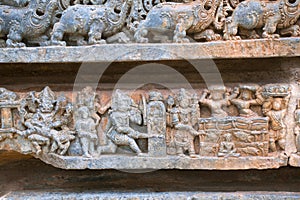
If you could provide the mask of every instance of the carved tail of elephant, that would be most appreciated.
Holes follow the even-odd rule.
[[[114,30],[121,29],[124,24],[127,17],[127,13],[128,13],[130,9],[132,4],[132,0],[126,0],[123,4],[121,10],[120,15],[119,13],[120,18],[116,21],[111,20],[113,19],[108,18],[108,22],[109,22],[111,28],[110,29],[110,30]]]

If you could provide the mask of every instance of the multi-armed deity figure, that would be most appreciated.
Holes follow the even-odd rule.
[[[240,85],[238,90],[237,93],[240,93],[238,97],[234,99],[231,100],[231,103],[235,105],[237,108],[239,112],[239,116],[247,118],[256,117],[258,117],[258,114],[252,110],[251,109],[250,107],[254,105],[262,105],[262,104],[264,100],[261,94],[261,88],[257,85]],[[255,96],[254,94],[255,92]]]
[[[285,148],[286,139],[285,141],[286,133],[286,126],[284,122],[284,119],[287,112],[288,104],[290,97],[290,87],[286,85],[267,85],[264,87],[264,91],[266,98],[266,99],[263,105],[263,114],[269,118],[270,123],[269,138],[270,150],[273,152],[277,151],[276,150],[276,143],[278,143],[280,149],[284,150]]]
[[[198,117],[198,112],[196,112],[192,111],[191,105],[191,97],[185,89],[180,89],[179,93],[177,94],[176,101],[176,108],[171,112],[173,113],[172,118],[172,122],[175,129],[175,133],[174,135],[176,150],[177,155],[182,156],[184,156],[185,151],[187,150],[189,154],[189,156],[193,158],[196,157],[195,150],[194,141],[195,137],[201,135],[199,134],[201,133],[194,129],[192,122],[195,117]],[[197,114],[194,117],[193,114]]]
[[[230,101],[238,95],[238,91],[236,87],[231,95],[230,96],[230,91],[223,86],[214,86],[210,91],[205,89],[201,97],[200,98],[200,103],[206,106],[208,106],[211,112],[211,116],[214,117],[219,118],[223,118],[227,116],[228,116],[227,112],[223,110],[223,107],[228,106],[230,105]]]
[[[27,97],[21,103],[20,113],[21,115],[21,121],[27,130],[22,131],[18,131],[19,134],[25,136],[30,141],[34,148],[34,152],[38,155],[42,153],[58,153],[63,156],[67,151],[70,145],[70,141],[74,139],[73,132],[68,129],[70,121],[70,116],[72,111],[66,107],[66,103],[62,102],[67,100],[64,98],[60,99],[56,97],[54,93],[49,87],[45,87],[37,96],[35,92],[30,92]]]
[[[112,104],[111,109],[109,112],[109,120],[107,126],[107,133],[106,131],[107,136],[115,145],[120,146],[129,146],[133,152],[137,153],[137,155],[144,155],[139,147],[134,139],[145,138],[149,138],[151,134],[142,133],[133,129],[130,125],[130,122],[137,123],[135,124],[142,125],[142,116],[135,103],[128,95],[124,93],[119,90],[116,90],[112,98]]]

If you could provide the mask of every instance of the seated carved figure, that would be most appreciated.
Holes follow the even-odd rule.
[[[218,154],[219,157],[228,157],[233,156],[231,157],[236,157],[240,156],[240,154],[236,152],[236,149],[234,143],[232,141],[232,137],[230,133],[228,133],[224,135],[225,140],[222,142],[221,142]]]
[[[147,15],[146,19],[140,23],[135,33],[134,37],[137,42],[144,43],[149,42],[147,37],[149,31],[157,35],[164,35],[167,33],[171,33],[172,37],[171,41],[179,43],[184,42],[189,42],[189,38],[186,38],[187,33],[193,34],[197,34],[201,33],[213,23],[215,19],[215,15],[218,7],[221,1],[217,0],[211,1],[212,0],[202,1],[196,0],[198,1],[191,1],[187,3],[181,3],[167,2],[159,4],[153,7]],[[221,39],[219,34],[214,34],[212,30],[205,32],[207,40],[214,40]]]
[[[120,31],[123,28],[127,14],[131,6],[131,0],[126,0],[122,5],[120,13],[116,13],[114,10],[114,7],[110,7],[106,5],[82,5],[78,4],[73,6],[68,7],[63,13],[61,18],[59,22],[55,24],[52,32],[51,41],[51,45],[61,45],[65,46],[66,42],[62,41],[65,35],[69,35],[69,37],[73,40],[77,41],[77,45],[86,45],[103,44],[107,42],[102,37],[108,37],[113,35]],[[89,41],[85,42],[85,37],[87,37]],[[124,42],[128,42],[125,37]]]
[[[300,14],[300,1],[298,0],[293,1],[289,0],[271,1],[270,2],[255,0],[248,0],[239,4],[233,12],[232,16],[228,18],[226,24],[224,32],[224,40],[237,39],[241,37],[237,36],[238,30],[243,31],[243,30],[252,31],[251,36],[255,38],[260,37],[256,34],[255,29],[263,29],[262,38],[279,38],[279,34],[276,34],[276,30],[280,29],[280,34],[285,35],[300,36],[300,29],[298,25],[295,25]]]

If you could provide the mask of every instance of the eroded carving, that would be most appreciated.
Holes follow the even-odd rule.
[[[299,9],[300,5],[298,0],[297,1],[281,0],[273,2],[272,1],[268,2],[255,0],[248,0],[241,3],[237,6],[233,12],[232,16],[227,18],[226,27],[224,31],[224,39],[240,39],[240,37],[235,35],[239,34],[238,33],[238,28],[243,29],[249,32],[248,35],[252,38],[257,38],[261,37],[255,32],[255,29],[263,29],[262,36],[264,38],[278,38],[281,36],[275,31],[279,29],[283,35],[299,36],[299,26],[295,24],[299,17],[300,13]]]
[[[223,159],[237,159],[241,161],[250,160],[278,159],[278,163],[284,162],[287,130],[286,119],[291,91],[291,86],[283,84],[272,84],[260,86],[249,84],[244,84],[232,88],[221,86],[215,86],[207,90],[196,91],[181,89],[173,93],[166,94],[159,91],[151,91],[147,93],[135,94],[131,97],[127,92],[116,90],[104,106],[101,102],[100,93],[91,87],[86,87],[78,92],[74,101],[74,105],[63,95],[57,95],[47,86],[40,92],[33,91],[21,96],[4,88],[0,88],[0,104],[1,114],[0,145],[1,149],[15,150],[25,154],[31,154],[50,163],[60,158],[68,164],[73,158],[79,162],[82,158],[94,161],[105,159],[114,159],[114,156],[146,159],[172,159],[176,157],[179,163],[183,159],[216,162]],[[295,115],[296,125],[295,130],[297,147],[299,151],[299,114],[297,109]],[[103,131],[101,127],[107,127]]]
[[[0,6],[0,18],[1,24],[0,35],[2,39],[7,37],[6,44],[9,47],[22,47],[26,46],[23,40],[34,41],[43,41],[47,40],[46,32],[50,27],[51,21],[54,13],[58,6],[57,0],[48,0],[42,3],[38,1],[34,0],[32,1],[28,1],[28,6],[24,7],[17,8],[13,6]],[[18,2],[14,1],[20,5],[23,5],[23,2]]]

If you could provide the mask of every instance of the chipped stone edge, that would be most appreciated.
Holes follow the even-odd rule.
[[[291,38],[269,39],[246,40],[228,41],[220,41],[200,43],[187,43],[183,44],[171,43],[163,43],[141,44],[136,43],[128,44],[111,44],[88,46],[73,46],[65,47],[59,46],[37,47],[11,48],[2,48],[0,51],[0,63],[75,63],[86,62],[139,61],[179,60],[188,59],[220,59],[243,58],[260,58],[283,57],[295,57],[300,56],[300,37],[289,37]]]
[[[135,170],[151,169],[155,170],[164,169],[184,169],[221,170],[232,170],[255,169],[274,169],[289,165],[288,164],[288,156],[268,157],[248,157],[238,158],[230,157],[226,158],[210,157],[191,158],[187,157],[183,158],[178,156],[154,157],[140,157],[129,155],[102,155],[98,158],[87,158],[72,156],[65,157],[54,154],[50,154],[46,155],[40,156],[35,155],[34,157],[38,158],[44,162],[58,168],[65,169],[72,169],[76,170],[85,169],[95,169],[102,170],[100,169]]]

